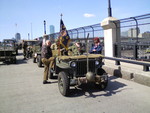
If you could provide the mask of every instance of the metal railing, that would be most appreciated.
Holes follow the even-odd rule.
[[[150,14],[145,14],[143,15],[132,17],[121,19],[117,21],[113,21],[114,24],[117,25],[118,21],[120,24],[120,26],[116,26],[118,28],[115,29],[120,29],[120,37],[116,37],[121,39],[121,42],[116,42],[118,43],[114,44],[115,49],[114,54],[115,52],[115,57],[120,57],[118,58],[108,58],[118,62],[122,62],[131,63],[139,65],[143,65],[144,69],[143,67],[144,72],[149,70],[149,63],[143,63],[139,61],[135,61],[127,60],[130,59],[142,60],[150,60],[150,54],[148,53],[146,53],[146,49],[150,48]],[[84,40],[89,32],[90,34],[89,39],[91,39],[95,37],[100,37],[101,43],[103,46],[104,42],[104,33],[103,29],[100,25],[99,23],[97,24],[91,25],[77,28],[68,30],[69,35],[72,40]],[[52,41],[59,36],[59,32],[51,34],[49,34],[49,36]],[[117,53],[118,47],[120,47],[121,53],[121,55],[118,55],[118,51]],[[128,58],[128,59],[121,59],[119,58]],[[90,45],[92,42],[91,40],[91,42]]]
[[[121,55],[114,55],[117,57],[122,57],[134,59],[150,59],[150,54],[146,52],[146,49],[150,48],[150,14],[144,14],[146,15],[142,15],[128,18],[122,19],[121,19],[118,21],[114,21],[115,24],[120,23],[120,24],[119,28],[117,25],[117,29],[120,29],[121,33],[119,38],[121,39],[121,42],[118,42],[114,45],[120,47],[121,51]]]
[[[109,57],[103,57],[106,59],[113,60],[117,63],[114,64],[119,65],[120,65],[120,62],[131,63],[131,64],[142,65],[143,67],[143,71],[149,71],[150,63],[148,62],[144,62],[133,60],[121,58]]]
[[[77,39],[80,38],[78,39],[82,38],[86,38],[87,34],[90,33],[90,37],[103,37],[103,28],[99,25],[101,24],[95,24],[93,25],[92,25],[81,27],[68,30],[68,32],[70,36],[71,39],[75,39],[73,38]],[[59,32],[55,32],[57,33],[50,34],[50,36],[54,37],[58,37],[59,36]]]

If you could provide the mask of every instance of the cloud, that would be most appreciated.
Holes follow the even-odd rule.
[[[96,16],[93,14],[85,13],[83,16],[87,18],[94,17]]]

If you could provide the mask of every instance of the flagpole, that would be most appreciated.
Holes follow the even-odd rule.
[[[63,14],[61,12],[61,16],[60,14],[61,18],[62,21],[62,18]]]
[[[58,37],[59,39],[58,38],[59,42],[59,46],[58,51],[58,55],[61,56],[60,45],[60,37]],[[61,12],[61,16],[60,14],[61,17],[61,21],[62,20],[62,16],[63,16]],[[60,27],[61,27],[61,26],[60,25]]]

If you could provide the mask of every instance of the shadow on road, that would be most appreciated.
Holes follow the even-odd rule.
[[[21,59],[17,59],[16,65],[20,64],[24,64],[27,63],[27,60]]]
[[[85,95],[87,99],[88,98],[95,98],[99,96],[111,96],[116,94],[126,89],[121,89],[127,85],[114,80],[114,79],[118,79],[116,77],[112,76],[110,76],[109,79],[108,85],[106,89],[101,92],[101,90],[96,88],[94,84],[90,84],[82,85],[81,87],[77,88],[73,89],[75,88],[70,89],[70,96],[68,97],[77,97]]]

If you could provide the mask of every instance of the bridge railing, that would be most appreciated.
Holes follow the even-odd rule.
[[[119,29],[120,29],[120,36],[121,42],[117,42],[114,46],[116,48],[114,52],[116,53],[115,56],[115,57],[119,57],[133,59],[150,59],[150,53],[148,53],[146,52],[149,47],[150,49],[150,14],[145,14],[143,15],[132,17],[121,19],[118,21],[114,21],[114,25],[115,24],[118,22],[120,22],[120,26],[116,28]],[[86,37],[88,33],[90,33],[89,38],[90,39],[94,38],[95,37],[100,37],[101,43],[103,46],[104,44],[104,30],[100,25],[99,23],[97,24],[86,26],[81,27],[68,30],[69,35],[72,40],[84,40]],[[52,42],[59,36],[59,32],[55,32],[57,33],[49,34],[49,36]],[[118,50],[118,47],[120,47],[121,51],[121,55],[118,55],[116,51]],[[90,45],[94,42],[91,41],[89,45]],[[103,54],[105,51],[104,49],[104,51]]]
[[[148,52],[149,50],[147,50],[148,48],[150,49],[150,14],[144,14],[146,15],[142,15],[128,18],[122,19],[118,20],[120,21],[115,21],[114,23],[120,22],[120,26],[116,28],[121,30],[120,34],[121,33],[119,38],[121,39],[121,42],[115,44],[116,49],[117,51],[117,46],[120,47],[121,51],[121,55],[114,55],[117,57],[122,57],[134,59],[150,59],[150,54]]]
[[[88,33],[90,34],[89,37],[90,38],[98,37],[102,37],[101,41],[102,39],[103,41],[103,30],[101,26],[99,25],[101,24],[96,24],[92,25],[81,27],[68,30],[67,30],[71,39],[74,40],[75,39],[80,40],[81,39],[85,39]],[[56,38],[59,36],[59,32],[55,32],[57,33],[50,34],[49,36],[55,39]]]
[[[129,59],[131,60],[122,58],[110,57],[103,57],[106,59],[110,60],[114,60],[116,65],[120,65],[120,62],[131,63],[131,64],[142,65],[143,67],[143,71],[149,71],[150,63],[149,62],[145,62],[141,61],[143,62],[134,60]]]

